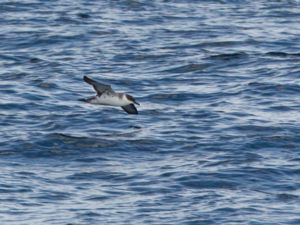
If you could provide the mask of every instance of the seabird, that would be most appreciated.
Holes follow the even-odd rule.
[[[87,102],[92,104],[105,105],[116,106],[120,106],[125,111],[129,114],[138,114],[138,112],[134,104],[139,105],[140,105],[132,96],[125,93],[118,93],[113,90],[110,85],[103,84],[96,81],[86,76],[83,77],[83,78],[85,82],[93,86],[94,90],[96,91],[97,95],[84,100]]]

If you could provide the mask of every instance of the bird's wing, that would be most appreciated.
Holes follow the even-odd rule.
[[[99,96],[105,92],[106,91],[108,91],[113,92],[113,91],[110,85],[103,84],[96,81],[86,76],[83,77],[85,78],[83,78],[85,82],[93,86],[93,87]]]
[[[129,114],[138,114],[138,112],[135,106],[133,105],[135,104],[128,104],[130,105],[122,106],[122,109],[128,113]]]

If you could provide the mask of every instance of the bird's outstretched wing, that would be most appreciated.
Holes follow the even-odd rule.
[[[98,96],[101,96],[105,91],[109,91],[113,92],[113,91],[110,85],[103,84],[96,81],[86,76],[83,77],[83,78],[85,82],[93,86],[94,90],[96,91]]]
[[[128,104],[130,105],[122,106],[122,109],[128,113],[129,114],[138,114],[138,112],[135,106],[133,105],[135,104]]]

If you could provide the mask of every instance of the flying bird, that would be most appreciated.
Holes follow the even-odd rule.
[[[136,103],[136,105],[140,105],[135,99],[135,98],[128,94],[124,93],[118,93],[113,90],[110,85],[103,84],[96,81],[86,76],[83,77],[83,78],[85,82],[93,86],[94,90],[96,91],[97,95],[84,100],[85,101],[92,104],[103,105],[115,106],[119,106],[125,111],[129,114],[138,114],[138,112],[135,106]]]

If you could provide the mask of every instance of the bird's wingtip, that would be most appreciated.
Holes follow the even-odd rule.
[[[128,113],[129,114],[138,114],[138,112],[135,106],[133,105],[135,104],[128,104],[130,105],[122,106],[122,109]]]
[[[83,78],[84,81],[89,84],[93,84],[94,81],[90,78],[84,75]]]

